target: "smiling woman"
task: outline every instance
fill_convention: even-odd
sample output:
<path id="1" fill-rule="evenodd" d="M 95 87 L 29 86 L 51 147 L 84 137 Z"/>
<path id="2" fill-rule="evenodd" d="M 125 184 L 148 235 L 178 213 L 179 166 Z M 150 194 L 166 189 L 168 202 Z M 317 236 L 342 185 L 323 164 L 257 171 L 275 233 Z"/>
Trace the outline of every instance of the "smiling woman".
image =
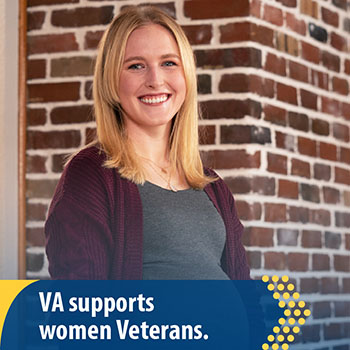
<path id="1" fill-rule="evenodd" d="M 204 168 L 199 155 L 198 134 L 198 123 L 199 115 L 197 97 L 196 72 L 193 53 L 188 41 L 181 28 L 172 18 L 156 8 L 148 6 L 130 6 L 112 21 L 101 41 L 95 68 L 93 90 L 97 135 L 96 140 L 72 156 L 66 166 L 53 198 L 45 227 L 50 274 L 53 278 L 74 279 L 249 279 L 249 271 L 245 251 L 240 240 L 243 228 L 237 217 L 234 200 L 228 188 L 213 170 Z"/>

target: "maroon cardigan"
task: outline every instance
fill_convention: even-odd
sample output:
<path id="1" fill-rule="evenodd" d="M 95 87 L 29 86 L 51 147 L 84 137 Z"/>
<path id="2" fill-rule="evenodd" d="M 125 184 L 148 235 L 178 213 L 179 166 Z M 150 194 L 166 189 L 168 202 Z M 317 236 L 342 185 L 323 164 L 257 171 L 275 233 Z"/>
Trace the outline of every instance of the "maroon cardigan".
<path id="1" fill-rule="evenodd" d="M 142 229 L 143 225 L 142 210 L 142 204 L 137 185 L 130 181 L 120 176 L 117 170 L 103 167 L 105 155 L 94 146 L 83 150 L 74 157 L 65 169 L 57 186 L 49 211 L 45 226 L 46 242 L 46 251 L 49 262 L 49 271 L 52 278 L 57 279 L 142 279 Z M 244 248 L 241 242 L 243 227 L 237 216 L 233 196 L 221 178 L 205 187 L 205 191 L 223 218 L 226 229 L 226 243 L 222 258 L 222 267 L 230 279 L 249 279 L 249 269 Z M 206 169 L 207 175 L 217 175 L 212 170 Z"/>

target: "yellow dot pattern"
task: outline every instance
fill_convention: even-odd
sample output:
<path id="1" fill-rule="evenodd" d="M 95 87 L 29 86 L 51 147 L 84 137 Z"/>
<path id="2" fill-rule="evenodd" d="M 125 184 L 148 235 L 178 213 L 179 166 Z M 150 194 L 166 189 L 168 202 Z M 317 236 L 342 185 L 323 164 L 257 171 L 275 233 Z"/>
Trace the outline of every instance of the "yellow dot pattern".
<path id="1" fill-rule="evenodd" d="M 279 326 L 273 326 L 273 334 L 268 335 L 267 342 L 262 345 L 262 350 L 269 350 L 267 349 L 277 350 L 280 348 L 283 350 L 289 350 L 289 343 L 292 343 L 295 339 L 295 334 L 300 333 L 300 326 L 305 324 L 306 318 L 311 315 L 311 311 L 306 308 L 306 304 L 303 300 L 299 300 L 301 295 L 297 292 L 296 293 L 294 284 L 289 281 L 289 277 L 285 275 L 281 277 L 275 275 L 271 277 L 264 275 L 261 280 L 267 284 L 267 289 L 273 293 L 273 298 L 278 301 L 278 305 L 283 311 L 284 316 L 278 319 Z"/>

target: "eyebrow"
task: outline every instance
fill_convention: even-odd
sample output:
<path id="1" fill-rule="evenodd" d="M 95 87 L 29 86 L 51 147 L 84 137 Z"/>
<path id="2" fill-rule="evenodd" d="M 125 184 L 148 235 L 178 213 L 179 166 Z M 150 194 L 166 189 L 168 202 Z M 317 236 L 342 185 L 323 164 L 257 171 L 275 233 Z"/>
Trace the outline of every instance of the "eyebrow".
<path id="1" fill-rule="evenodd" d="M 126 63 L 132 61 L 142 60 L 143 62 L 145 59 L 145 58 L 141 56 L 133 56 L 128 58 L 123 62 Z M 171 58 L 176 58 L 180 60 L 180 58 L 177 54 L 173 54 L 169 53 L 170 54 L 165 54 L 159 57 L 162 59 Z"/>

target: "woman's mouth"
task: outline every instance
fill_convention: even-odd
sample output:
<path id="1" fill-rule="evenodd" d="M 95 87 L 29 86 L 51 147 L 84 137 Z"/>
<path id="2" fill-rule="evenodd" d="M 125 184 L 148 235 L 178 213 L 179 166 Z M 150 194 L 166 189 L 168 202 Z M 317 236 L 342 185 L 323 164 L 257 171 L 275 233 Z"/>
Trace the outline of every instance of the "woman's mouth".
<path id="1" fill-rule="evenodd" d="M 168 100 L 171 96 L 170 94 L 161 94 L 157 95 L 147 95 L 140 97 L 139 98 L 140 101 L 148 105 L 160 104 Z"/>

